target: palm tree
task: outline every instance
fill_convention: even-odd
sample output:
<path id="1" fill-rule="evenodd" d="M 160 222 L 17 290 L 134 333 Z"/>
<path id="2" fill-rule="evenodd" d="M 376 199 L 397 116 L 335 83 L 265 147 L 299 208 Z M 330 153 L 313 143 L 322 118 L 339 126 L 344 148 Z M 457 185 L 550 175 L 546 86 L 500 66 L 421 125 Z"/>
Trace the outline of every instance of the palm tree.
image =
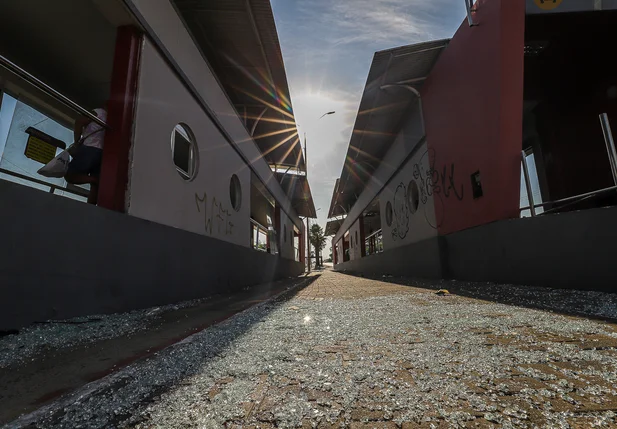
<path id="1" fill-rule="evenodd" d="M 328 239 L 324 236 L 324 232 L 321 226 L 317 224 L 313 224 L 310 229 L 309 238 L 310 244 L 314 247 L 315 251 L 316 262 L 316 266 L 320 266 L 320 260 L 319 256 L 321 250 L 325 248 Z"/>

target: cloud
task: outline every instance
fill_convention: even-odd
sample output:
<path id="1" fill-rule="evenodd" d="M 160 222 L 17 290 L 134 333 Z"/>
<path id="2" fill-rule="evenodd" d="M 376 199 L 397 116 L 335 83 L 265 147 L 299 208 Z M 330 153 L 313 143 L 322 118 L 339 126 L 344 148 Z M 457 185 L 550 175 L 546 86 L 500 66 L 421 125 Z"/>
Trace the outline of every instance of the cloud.
<path id="1" fill-rule="evenodd" d="M 450 26 L 446 24 L 444 18 L 448 11 L 455 4 L 453 0 L 342 0 L 332 2 L 325 0 L 298 0 L 298 12 L 305 17 L 310 26 L 318 22 L 320 27 L 326 30 L 318 33 L 325 37 L 336 46 L 352 44 L 383 48 L 392 47 L 398 44 L 409 44 L 449 35 Z"/>
<path id="2" fill-rule="evenodd" d="M 375 51 L 441 38 L 451 37 L 464 18 L 464 2 L 460 0 L 277 0 L 272 2 L 297 122 L 309 132 L 309 179 L 316 207 L 323 208 L 319 213 L 319 223 L 324 227 L 335 180 L 340 175 L 369 69 Z M 315 118 L 329 110 L 337 110 L 337 115 L 315 123 Z M 322 105 L 309 98 L 308 94 L 317 94 L 330 101 Z"/>

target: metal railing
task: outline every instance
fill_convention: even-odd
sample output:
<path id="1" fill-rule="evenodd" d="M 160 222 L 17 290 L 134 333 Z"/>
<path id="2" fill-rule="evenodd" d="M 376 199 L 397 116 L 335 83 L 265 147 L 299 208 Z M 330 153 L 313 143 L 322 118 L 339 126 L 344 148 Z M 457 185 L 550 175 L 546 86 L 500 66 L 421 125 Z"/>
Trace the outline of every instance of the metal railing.
<path id="1" fill-rule="evenodd" d="M 383 238 L 382 229 L 379 229 L 366 237 L 364 241 L 365 250 L 366 256 L 367 256 L 383 252 Z M 373 238 L 373 252 L 370 251 L 371 245 L 371 241 Z"/>
<path id="2" fill-rule="evenodd" d="M 259 251 L 268 252 L 267 246 L 264 250 L 258 247 L 259 243 L 258 240 L 260 231 L 266 235 L 267 240 L 268 234 L 269 229 L 252 218 L 250 218 L 251 227 L 251 231 L 256 233 L 256 235 L 251 241 L 251 248 Z M 256 232 L 254 227 L 254 226 L 256 227 Z"/>
<path id="3" fill-rule="evenodd" d="M 530 177 L 526 160 L 526 153 L 522 150 L 522 165 L 529 206 L 521 207 L 519 211 L 530 210 L 532 218 L 536 216 L 536 208 L 559 204 L 566 204 L 559 207 L 552 207 L 539 215 L 550 213 L 585 200 L 591 199 L 617 190 L 617 153 L 607 113 L 602 113 L 599 117 L 604 137 L 611 170 L 615 185 L 613 186 L 581 194 L 552 201 L 534 204 Z"/>
<path id="4" fill-rule="evenodd" d="M 86 117 L 100 125 L 108 129 L 110 128 L 107 123 L 103 121 L 89 111 L 45 83 L 28 72 L 1 55 L 0 56 L 0 66 L 20 77 L 49 96 L 60 102 L 74 111 Z"/>
<path id="5" fill-rule="evenodd" d="M 75 195 L 88 198 L 89 194 L 89 191 L 85 189 L 80 188 L 76 186 L 68 187 L 64 187 L 53 184 L 18 173 L 13 171 L 0 168 L 0 173 L 6 174 L 17 178 L 35 183 L 43 186 L 50 187 L 49 193 L 55 193 L 55 191 L 67 192 Z"/>

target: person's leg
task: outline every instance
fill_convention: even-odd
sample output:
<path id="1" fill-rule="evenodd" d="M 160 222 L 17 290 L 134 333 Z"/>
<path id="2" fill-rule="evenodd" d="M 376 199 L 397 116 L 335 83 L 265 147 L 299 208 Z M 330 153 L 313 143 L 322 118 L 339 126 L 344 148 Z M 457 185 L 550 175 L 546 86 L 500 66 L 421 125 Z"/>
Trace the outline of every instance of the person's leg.
<path id="1" fill-rule="evenodd" d="M 70 163 L 68 170 L 64 177 L 67 182 L 75 185 L 86 184 L 90 184 L 90 191 L 87 203 L 96 204 L 98 195 L 98 177 L 102 156 L 102 149 L 85 146 L 81 146 Z"/>

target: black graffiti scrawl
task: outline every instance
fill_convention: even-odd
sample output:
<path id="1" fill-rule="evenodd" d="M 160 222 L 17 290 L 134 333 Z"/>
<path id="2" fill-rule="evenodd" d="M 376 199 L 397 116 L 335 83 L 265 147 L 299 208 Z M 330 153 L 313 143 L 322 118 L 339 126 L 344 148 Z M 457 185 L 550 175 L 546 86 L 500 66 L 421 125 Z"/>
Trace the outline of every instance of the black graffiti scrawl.
<path id="1" fill-rule="evenodd" d="M 208 195 L 204 192 L 202 197 L 196 193 L 195 198 L 196 207 L 198 213 L 202 213 L 202 204 L 203 206 L 203 211 L 205 231 L 210 237 L 214 232 L 218 234 L 233 235 L 233 229 L 234 225 L 231 219 L 231 214 L 229 210 L 225 209 L 222 203 L 217 201 L 215 197 L 211 198 L 209 210 L 208 209 Z"/>
<path id="2" fill-rule="evenodd" d="M 411 192 L 405 184 L 401 182 L 396 189 L 392 203 L 392 215 L 391 232 L 393 240 L 403 240 L 409 232 L 410 217 L 415 213 L 422 212 L 428 225 L 435 229 L 439 228 L 445 220 L 445 200 L 452 198 L 461 201 L 464 197 L 464 186 L 456 181 L 454 164 L 444 164 L 437 167 L 437 157 L 434 149 L 427 149 L 412 167 L 412 181 L 416 182 L 419 196 L 416 196 L 415 209 L 411 211 L 409 193 Z M 433 205 L 427 205 L 429 197 L 433 197 Z M 423 207 L 417 211 L 419 205 Z"/>
<path id="3" fill-rule="evenodd" d="M 427 222 L 432 228 L 436 229 L 440 227 L 445 220 L 446 215 L 445 210 L 445 200 L 452 197 L 460 201 L 464 199 L 464 185 L 456 183 L 455 176 L 455 164 L 444 164 L 440 167 L 436 167 L 437 161 L 437 155 L 435 149 L 427 149 L 418 162 L 413 167 L 413 178 L 419 182 L 420 197 L 421 203 L 426 204 L 430 196 L 434 196 L 435 223 L 433 222 L 427 211 L 428 207 L 425 205 L 423 211 Z M 424 165 L 429 165 L 428 169 Z M 432 158 L 432 162 L 428 161 Z"/>
<path id="4" fill-rule="evenodd" d="M 393 208 L 393 225 L 391 233 L 394 240 L 403 239 L 406 237 L 409 230 L 409 225 L 410 213 L 407 201 L 407 191 L 404 184 L 400 183 L 397 187 L 394 195 Z"/>

